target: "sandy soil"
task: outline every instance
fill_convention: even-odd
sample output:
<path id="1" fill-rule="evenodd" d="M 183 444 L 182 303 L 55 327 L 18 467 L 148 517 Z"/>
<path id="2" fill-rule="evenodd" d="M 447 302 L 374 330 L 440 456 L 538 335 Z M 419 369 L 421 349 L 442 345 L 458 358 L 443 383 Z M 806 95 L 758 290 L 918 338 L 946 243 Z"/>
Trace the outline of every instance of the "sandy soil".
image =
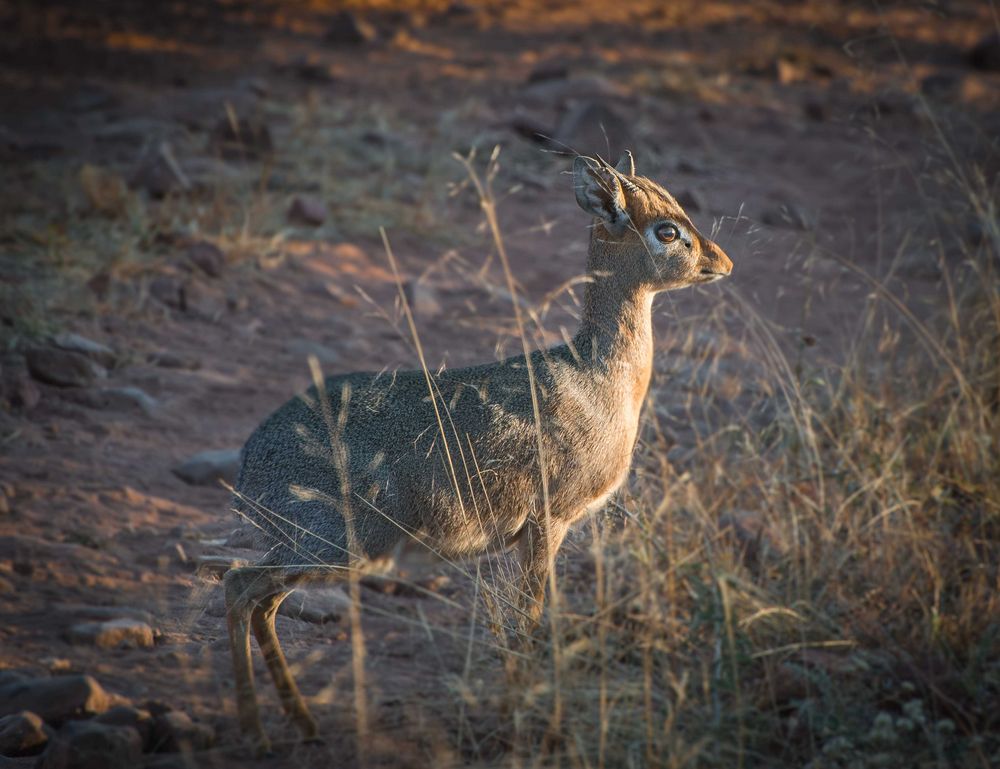
<path id="1" fill-rule="evenodd" d="M 239 447 L 260 419 L 309 381 L 305 355 L 318 349 L 327 372 L 415 365 L 415 354 L 397 325 L 396 289 L 376 229 L 385 223 L 407 278 L 424 274 L 442 309 L 417 315 L 429 362 L 461 365 L 516 349 L 502 281 L 463 169 L 449 154 L 478 144 L 481 158 L 501 143 L 500 214 L 517 277 L 532 304 L 581 272 L 587 227 L 567 183 L 568 160 L 524 135 L 526 125 L 553 132 L 562 113 L 580 103 L 607 105 L 625 126 L 608 137 L 633 146 L 640 171 L 697 201 L 694 221 L 717 235 L 736 265 L 729 285 L 663 299 L 656 308 L 660 347 L 670 348 L 675 318 L 716 310 L 730 329 L 764 322 L 785 346 L 815 362 L 842 354 L 869 287 L 843 268 L 836 257 L 890 278 L 895 289 L 917 297 L 938 281 L 934 208 L 918 176 L 941 161 L 924 105 L 946 124 L 957 153 L 996 166 L 984 149 L 1000 128 L 998 74 L 970 69 L 965 53 L 991 22 L 977 3 L 949 3 L 940 13 L 907 4 L 886 4 L 881 16 L 867 4 L 617 3 L 603 9 L 536 0 L 494 7 L 455 5 L 451 12 L 371 13 L 379 38 L 353 46 L 324 40 L 331 12 L 262 2 L 212 5 L 99 3 L 85 11 L 56 2 L 0 8 L 22 33 L 0 43 L 0 138 L 4 139 L 0 280 L 14 292 L 39 289 L 28 312 L 115 348 L 120 360 L 103 386 L 138 386 L 160 404 L 151 415 L 119 403 L 96 407 L 73 390 L 39 384 L 39 405 L 0 411 L 0 474 L 11 511 L 0 517 L 0 667 L 42 671 L 68 665 L 135 701 L 165 701 L 216 727 L 218 747 L 197 757 L 197 766 L 250 766 L 238 743 L 218 575 L 196 568 L 199 556 L 234 552 L 219 544 L 235 526 L 222 487 L 187 485 L 170 470 L 198 451 Z M 365 626 L 377 727 L 400 736 L 394 764 L 422 766 L 456 723 L 456 678 L 466 667 L 467 612 L 442 601 L 365 589 Z M 149 227 L 126 258 L 100 252 L 109 217 L 91 211 L 79 191 L 78 170 L 86 162 L 128 176 L 158 136 L 168 136 L 182 165 L 203 158 L 211 181 L 230 168 L 237 193 L 151 199 L 141 187 L 130 192 L 135 228 Z M 260 766 L 328 765 L 331 754 L 352 763 L 351 652 L 345 620 L 321 625 L 282 616 L 278 628 L 328 738 L 327 748 L 279 744 L 277 757 Z M 153 649 L 99 650 L 64 639 L 80 605 L 118 605 L 149 610 L 161 635 Z M 259 116 L 273 133 L 274 160 L 218 160 L 207 139 L 228 103 L 237 114 Z M 469 727 L 487 756 L 499 717 L 488 695 L 503 669 L 486 644 L 476 647 L 474 663 L 481 671 Z M 184 237 L 216 241 L 227 256 L 219 278 L 178 268 Z M 284 212 L 296 193 L 329 201 L 328 221 L 318 229 L 288 225 Z M 573 297 L 563 292 L 545 318 L 548 342 L 573 325 Z M 170 307 L 149 294 L 153 280 L 187 280 L 187 310 Z M 279 719 L 275 694 L 261 677 L 269 731 L 292 738 Z M 470 586 L 455 578 L 437 588 L 443 596 L 468 605 Z M 163 351 L 191 364 L 171 369 L 149 361 Z M 53 254 L 80 245 L 98 254 L 87 261 Z M 110 273 L 110 292 L 99 296 L 83 283 Z M 9 321 L 11 345 L 24 345 L 31 332 Z M 24 366 L 14 346 L 2 361 L 7 374 Z"/>

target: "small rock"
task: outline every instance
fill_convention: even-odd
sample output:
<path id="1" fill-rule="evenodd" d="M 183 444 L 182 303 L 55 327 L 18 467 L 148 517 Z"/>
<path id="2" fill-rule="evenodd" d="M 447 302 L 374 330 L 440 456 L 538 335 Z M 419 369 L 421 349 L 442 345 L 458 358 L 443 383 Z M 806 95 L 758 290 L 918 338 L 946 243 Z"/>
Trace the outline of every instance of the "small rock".
<path id="1" fill-rule="evenodd" d="M 797 207 L 790 203 L 786 203 L 779 206 L 766 209 L 761 215 L 761 221 L 765 224 L 770 226 L 788 228 L 798 230 L 805 230 L 809 228 L 809 223 L 804 213 Z"/>
<path id="2" fill-rule="evenodd" d="M 112 698 L 93 677 L 85 675 L 71 675 L 51 678 L 40 678 L 16 680 L 0 685 L 0 717 L 25 710 L 38 714 L 46 722 L 57 725 L 68 719 L 89 717 L 106 711 L 112 705 Z"/>
<path id="3" fill-rule="evenodd" d="M 358 45 L 373 41 L 377 34 L 375 28 L 352 12 L 344 10 L 336 13 L 332 16 L 324 38 L 326 42 L 338 45 Z"/>
<path id="4" fill-rule="evenodd" d="M 158 275 L 151 280 L 148 287 L 149 295 L 169 307 L 182 311 L 186 311 L 188 306 L 186 282 L 171 276 Z"/>
<path id="5" fill-rule="evenodd" d="M 103 366 L 110 368 L 115 365 L 117 358 L 116 352 L 107 346 L 72 332 L 62 332 L 51 337 L 52 344 L 58 348 L 75 352 L 85 355 Z"/>
<path id="6" fill-rule="evenodd" d="M 701 195 L 696 190 L 685 189 L 680 191 L 676 198 L 677 202 L 688 212 L 699 212 L 705 210 L 705 205 L 704 200 Z"/>
<path id="7" fill-rule="evenodd" d="M 99 213 L 110 216 L 119 216 L 125 213 L 128 202 L 128 191 L 126 183 L 119 174 L 111 170 L 88 164 L 84 164 L 79 173 L 79 181 L 90 207 Z"/>
<path id="8" fill-rule="evenodd" d="M 156 416 L 160 407 L 159 401 L 138 387 L 132 386 L 122 387 L 94 388 L 86 390 L 74 391 L 73 400 L 93 409 L 106 409 L 114 411 L 138 411 L 150 417 Z"/>
<path id="9" fill-rule="evenodd" d="M 1000 33 L 992 33 L 979 40 L 969 53 L 969 62 L 976 69 L 995 72 L 1000 70 Z"/>
<path id="10" fill-rule="evenodd" d="M 209 726 L 192 721 L 188 715 L 181 711 L 171 711 L 155 716 L 150 749 L 155 752 L 189 752 L 209 749 L 213 745 L 215 738 L 214 730 Z"/>
<path id="11" fill-rule="evenodd" d="M 38 769 L 134 769 L 142 758 L 142 740 L 138 732 L 130 727 L 101 724 L 93 721 L 69 722 L 57 733 L 50 746 L 38 763 Z"/>
<path id="12" fill-rule="evenodd" d="M 29 373 L 37 380 L 62 387 L 81 387 L 90 385 L 95 379 L 106 377 L 107 373 L 104 368 L 81 353 L 49 347 L 36 347 L 28 349 L 25 356 Z"/>
<path id="13" fill-rule="evenodd" d="M 288 211 L 287 217 L 290 222 L 310 226 L 321 226 L 326 219 L 327 211 L 325 204 L 319 199 L 306 196 L 297 196 L 293 200 Z"/>
<path id="14" fill-rule="evenodd" d="M 622 153 L 634 145 L 632 133 L 628 123 L 610 107 L 602 102 L 593 101 L 579 104 L 568 110 L 561 116 L 555 130 L 556 139 L 560 146 L 567 150 L 590 156 L 600 156 L 614 163 Z"/>
<path id="15" fill-rule="evenodd" d="M 343 613 L 350 607 L 351 600 L 340 586 L 333 588 L 319 588 L 307 590 L 295 590 L 280 605 L 278 612 L 284 616 L 316 624 L 322 624 L 339 621 Z"/>
<path id="16" fill-rule="evenodd" d="M 778 82 L 783 85 L 788 85 L 806 79 L 807 72 L 804 64 L 796 59 L 783 56 L 777 59 L 773 68 L 774 74 Z"/>
<path id="17" fill-rule="evenodd" d="M 215 245 L 206 241 L 199 241 L 189 246 L 185 254 L 185 260 L 200 270 L 209 277 L 217 278 L 221 276 L 225 265 L 225 256 L 222 250 Z"/>
<path id="18" fill-rule="evenodd" d="M 20 756 L 31 755 L 41 752 L 48 740 L 48 736 L 44 729 L 44 722 L 38 715 L 29 711 L 23 711 L 0 718 L 0 756 Z"/>
<path id="19" fill-rule="evenodd" d="M 404 290 L 412 315 L 427 318 L 442 314 L 443 308 L 437 293 L 432 286 L 423 280 L 412 280 L 405 283 Z"/>
<path id="20" fill-rule="evenodd" d="M 175 157 L 168 142 L 161 142 L 155 151 L 145 153 L 140 159 L 130 179 L 131 186 L 144 190 L 154 198 L 162 198 L 173 192 L 185 192 L 191 189 L 191 182 Z"/>
<path id="21" fill-rule="evenodd" d="M 240 467 L 240 449 L 226 449 L 205 451 L 191 457 L 172 469 L 173 474 L 190 485 L 217 485 L 217 481 L 223 480 L 231 484 L 234 483 Z"/>
<path id="22" fill-rule="evenodd" d="M 148 710 L 128 705 L 118 705 L 93 718 L 95 723 L 113 726 L 134 728 L 141 737 L 144 751 L 151 750 L 154 727 L 153 716 Z"/>
<path id="23" fill-rule="evenodd" d="M 123 618 L 102 622 L 87 622 L 72 626 L 67 635 L 71 643 L 92 645 L 104 649 L 127 648 L 151 648 L 154 644 L 154 634 L 152 628 L 146 623 L 131 619 Z"/>
<path id="24" fill-rule="evenodd" d="M 220 119 L 211 133 L 209 141 L 209 149 L 228 159 L 255 159 L 272 154 L 274 147 L 270 130 L 263 122 L 248 118 L 240 118 L 234 121 L 227 116 Z"/>

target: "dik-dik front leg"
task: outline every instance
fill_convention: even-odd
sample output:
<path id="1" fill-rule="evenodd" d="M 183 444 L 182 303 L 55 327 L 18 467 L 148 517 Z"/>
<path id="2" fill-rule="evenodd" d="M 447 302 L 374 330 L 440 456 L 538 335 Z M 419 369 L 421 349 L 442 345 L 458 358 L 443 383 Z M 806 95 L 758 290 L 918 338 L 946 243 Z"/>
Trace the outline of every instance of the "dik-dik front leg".
<path id="1" fill-rule="evenodd" d="M 568 525 L 554 518 L 550 515 L 547 522 L 543 512 L 536 517 L 530 517 L 519 540 L 519 554 L 523 577 L 521 606 L 526 622 L 525 632 L 531 634 L 537 626 L 543 612 L 546 587 L 550 579 L 550 568 L 568 530 Z"/>

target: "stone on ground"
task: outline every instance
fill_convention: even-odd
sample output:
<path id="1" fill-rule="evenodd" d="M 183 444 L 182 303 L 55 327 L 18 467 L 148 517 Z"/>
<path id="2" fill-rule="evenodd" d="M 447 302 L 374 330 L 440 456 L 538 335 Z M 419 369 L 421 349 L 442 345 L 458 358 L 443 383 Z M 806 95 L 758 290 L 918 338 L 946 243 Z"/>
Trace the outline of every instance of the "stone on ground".
<path id="1" fill-rule="evenodd" d="M 71 627 L 68 634 L 70 643 L 92 645 L 104 649 L 127 648 L 151 648 L 154 644 L 154 632 L 148 624 L 134 619 L 121 618 L 102 622 L 90 622 L 80 623 Z"/>
<path id="2" fill-rule="evenodd" d="M 0 756 L 24 756 L 40 752 L 48 741 L 48 736 L 44 729 L 44 721 L 35 713 L 28 711 L 23 711 L 0 718 Z"/>
<path id="3" fill-rule="evenodd" d="M 169 711 L 155 716 L 151 744 L 151 750 L 158 752 L 186 752 L 209 749 L 213 744 L 215 739 L 215 731 L 207 725 L 194 722 L 187 714 L 181 711 Z"/>
<path id="4" fill-rule="evenodd" d="M 115 351 L 108 346 L 72 332 L 61 332 L 52 336 L 51 341 L 55 347 L 79 353 L 95 361 L 105 367 L 110 368 L 115 365 L 117 358 Z"/>
<path id="5" fill-rule="evenodd" d="M 205 451 L 191 457 L 172 469 L 173 474 L 190 485 L 215 485 L 219 480 L 223 480 L 231 484 L 235 482 L 240 462 L 240 449 L 226 449 Z"/>
<path id="6" fill-rule="evenodd" d="M 130 727 L 108 725 L 89 721 L 73 721 L 68 723 L 58 732 L 38 764 L 38 769 L 134 769 L 142 758 L 142 740 L 138 732 Z"/>
<path id="7" fill-rule="evenodd" d="M 106 711 L 112 705 L 112 698 L 95 679 L 87 675 L 71 675 L 49 678 L 35 678 L 15 680 L 0 684 L 0 717 L 27 710 L 36 714 L 46 722 L 57 725 L 68 719 L 89 717 Z"/>
<path id="8" fill-rule="evenodd" d="M 93 383 L 96 379 L 105 377 L 107 373 L 104 368 L 83 354 L 73 351 L 50 347 L 35 347 L 28 349 L 25 356 L 29 373 L 36 379 L 45 383 L 63 387 L 84 387 Z"/>

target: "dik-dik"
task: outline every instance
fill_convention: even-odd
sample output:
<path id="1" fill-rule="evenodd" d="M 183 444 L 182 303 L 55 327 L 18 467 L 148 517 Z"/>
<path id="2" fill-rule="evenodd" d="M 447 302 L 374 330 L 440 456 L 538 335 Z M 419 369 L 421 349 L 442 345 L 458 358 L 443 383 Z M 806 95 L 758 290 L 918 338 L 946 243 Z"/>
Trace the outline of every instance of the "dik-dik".
<path id="1" fill-rule="evenodd" d="M 522 609 L 534 622 L 540 617 L 550 562 L 571 524 L 600 507 L 627 477 L 651 375 L 653 351 L 651 304 L 657 292 L 715 281 L 730 274 L 732 262 L 719 246 L 699 233 L 674 197 L 654 182 L 637 175 L 629 152 L 615 166 L 579 156 L 574 163 L 573 176 L 577 204 L 593 217 L 586 270 L 588 279 L 579 330 L 570 343 L 505 360 L 427 375 L 424 371 L 339 374 L 284 404 L 258 427 L 244 446 L 234 505 L 253 525 L 265 554 L 256 565 L 229 570 L 224 581 L 240 728 L 259 750 L 267 750 L 253 683 L 250 632 L 255 634 L 285 711 L 308 739 L 318 737 L 317 726 L 292 677 L 275 632 L 275 615 L 283 599 L 297 586 L 345 579 L 351 570 L 392 557 L 407 545 L 431 550 L 451 559 L 517 546 L 523 568 Z"/>

